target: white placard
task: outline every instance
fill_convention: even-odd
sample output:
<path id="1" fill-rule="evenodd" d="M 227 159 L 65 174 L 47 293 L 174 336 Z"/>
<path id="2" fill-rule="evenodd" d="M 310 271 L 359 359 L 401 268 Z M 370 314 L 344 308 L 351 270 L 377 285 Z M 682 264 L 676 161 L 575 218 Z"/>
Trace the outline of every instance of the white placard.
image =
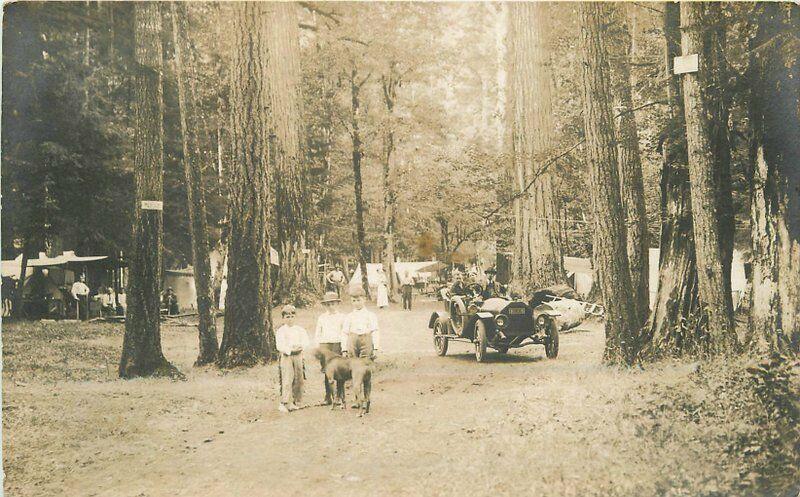
<path id="1" fill-rule="evenodd" d="M 698 54 L 690 54 L 692 55 L 679 56 L 674 58 L 674 74 L 681 74 L 688 73 L 697 72 L 699 67 L 699 58 Z"/>
<path id="2" fill-rule="evenodd" d="M 141 203 L 141 210 L 154 210 L 163 211 L 163 201 L 143 200 Z"/>

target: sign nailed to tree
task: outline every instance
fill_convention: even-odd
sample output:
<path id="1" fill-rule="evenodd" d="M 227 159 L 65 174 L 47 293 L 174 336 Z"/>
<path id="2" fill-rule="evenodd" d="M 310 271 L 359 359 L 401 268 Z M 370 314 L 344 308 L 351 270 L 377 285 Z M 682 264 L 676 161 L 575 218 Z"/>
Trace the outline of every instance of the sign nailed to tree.
<path id="1" fill-rule="evenodd" d="M 141 203 L 141 210 L 154 210 L 163 211 L 163 201 L 143 200 Z"/>
<path id="2" fill-rule="evenodd" d="M 674 74 L 680 74 L 696 72 L 698 71 L 699 63 L 699 58 L 698 54 L 690 54 L 692 55 L 678 56 L 674 57 Z"/>

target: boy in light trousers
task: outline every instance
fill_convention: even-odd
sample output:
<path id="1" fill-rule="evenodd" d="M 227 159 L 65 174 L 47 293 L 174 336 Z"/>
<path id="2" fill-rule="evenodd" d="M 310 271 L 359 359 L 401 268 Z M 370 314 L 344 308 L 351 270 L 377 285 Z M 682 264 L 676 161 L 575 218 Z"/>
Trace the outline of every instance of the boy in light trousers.
<path id="1" fill-rule="evenodd" d="M 276 347 L 280 355 L 279 370 L 280 391 L 281 399 L 278 411 L 286 413 L 298 409 L 302 399 L 304 378 L 302 351 L 309 346 L 308 334 L 305 329 L 294 324 L 297 309 L 291 305 L 285 305 L 282 309 L 281 313 L 284 323 L 276 332 Z"/>

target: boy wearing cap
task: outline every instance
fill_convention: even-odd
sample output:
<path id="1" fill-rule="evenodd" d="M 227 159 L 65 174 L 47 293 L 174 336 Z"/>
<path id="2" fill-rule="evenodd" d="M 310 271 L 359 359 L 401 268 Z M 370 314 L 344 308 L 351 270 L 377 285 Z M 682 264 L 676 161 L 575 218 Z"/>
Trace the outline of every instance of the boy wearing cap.
<path id="1" fill-rule="evenodd" d="M 281 402 L 278 411 L 287 412 L 298 409 L 298 405 L 301 401 L 304 381 L 303 371 L 302 350 L 308 347 L 308 335 L 305 329 L 294 324 L 296 310 L 294 306 L 287 304 L 282 309 L 281 313 L 284 323 L 276 332 L 276 348 L 280 354 L 279 373 Z"/>
<path id="2" fill-rule="evenodd" d="M 318 318 L 315 331 L 315 341 L 321 351 L 327 351 L 335 355 L 341 356 L 343 348 L 347 347 L 346 338 L 343 332 L 343 322 L 344 316 L 339 310 L 340 300 L 335 291 L 326 292 L 321 302 L 325 311 Z M 333 398 L 333 391 L 332 387 L 329 383 L 327 378 L 323 373 L 323 378 L 325 389 L 325 404 L 331 405 Z M 320 362 L 321 369 L 324 373 L 326 365 L 326 354 L 318 354 Z"/>
<path id="3" fill-rule="evenodd" d="M 346 337 L 347 342 L 347 353 L 352 357 L 363 357 L 374 358 L 376 352 L 380 346 L 380 338 L 377 318 L 374 313 L 365 308 L 365 299 L 363 291 L 359 289 L 351 294 L 353 309 L 344 319 L 343 331 Z"/>

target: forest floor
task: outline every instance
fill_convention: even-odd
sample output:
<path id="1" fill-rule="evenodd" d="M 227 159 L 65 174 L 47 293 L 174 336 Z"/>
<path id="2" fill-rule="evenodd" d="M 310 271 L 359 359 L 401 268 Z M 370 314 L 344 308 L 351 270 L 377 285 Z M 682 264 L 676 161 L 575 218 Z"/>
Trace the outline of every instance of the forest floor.
<path id="1" fill-rule="evenodd" d="M 452 344 L 447 357 L 436 357 L 426 322 L 437 302 L 419 301 L 411 313 L 394 306 L 378 313 L 383 343 L 373 387 L 371 414 L 359 419 L 354 412 L 312 406 L 290 414 L 278 413 L 276 366 L 230 371 L 192 367 L 197 348 L 196 327 L 164 325 L 162 339 L 165 355 L 187 375 L 187 382 L 164 379 L 118 380 L 115 373 L 123 336 L 123 325 L 59 323 L 4 324 L 3 329 L 3 455 L 6 496 L 176 496 L 491 495 L 585 496 L 718 495 L 760 493 L 741 484 L 740 471 L 722 448 L 729 427 L 712 422 L 687 428 L 674 415 L 658 416 L 665 408 L 663 393 L 677 388 L 687 395 L 698 395 L 692 380 L 698 365 L 678 362 L 662 363 L 644 370 L 620 370 L 600 365 L 604 339 L 601 324 L 590 323 L 562 336 L 559 358 L 548 361 L 541 346 L 518 349 L 506 355 L 490 352 L 487 363 L 477 364 L 469 344 Z M 317 404 L 324 398 L 320 369 L 308 361 L 307 403 Z M 312 331 L 316 309 L 300 311 L 297 322 Z"/>

